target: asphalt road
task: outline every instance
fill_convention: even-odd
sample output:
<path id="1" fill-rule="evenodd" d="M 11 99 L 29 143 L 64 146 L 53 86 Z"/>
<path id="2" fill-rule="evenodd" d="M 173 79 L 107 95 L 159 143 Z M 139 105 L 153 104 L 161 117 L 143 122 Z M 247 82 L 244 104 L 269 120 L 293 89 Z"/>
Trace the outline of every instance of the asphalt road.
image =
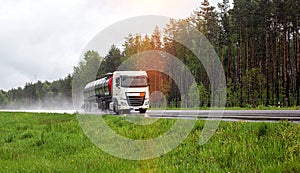
<path id="1" fill-rule="evenodd" d="M 218 110 L 148 110 L 144 115 L 134 111 L 131 111 L 131 115 L 136 116 L 143 116 L 151 118 L 177 118 L 194 119 L 211 120 L 234 121 L 248 121 L 269 122 L 285 120 L 300 123 L 300 110 L 226 110 L 222 111 Z M 23 112 L 46 113 L 62 113 L 60 114 L 67 113 L 69 114 L 77 112 L 74 110 L 0 110 L 0 112 Z M 112 112 L 96 112 L 93 114 L 106 114 Z"/>
<path id="2" fill-rule="evenodd" d="M 208 119 L 227 120 L 232 121 L 236 120 L 237 121 L 241 120 L 250 121 L 275 121 L 286 120 L 291 121 L 300 122 L 300 110 L 223 110 L 225 111 L 214 110 L 208 111 L 210 110 L 171 110 L 161 111 L 151 110 L 153 111 L 149 111 L 144 115 L 148 117 L 163 118 L 178 118 L 201 119 Z"/>

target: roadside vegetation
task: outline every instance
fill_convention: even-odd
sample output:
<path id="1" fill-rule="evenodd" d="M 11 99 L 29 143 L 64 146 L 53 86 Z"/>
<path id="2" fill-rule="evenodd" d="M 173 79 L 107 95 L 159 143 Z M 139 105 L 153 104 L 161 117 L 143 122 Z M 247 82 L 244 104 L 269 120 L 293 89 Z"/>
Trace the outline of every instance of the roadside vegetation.
<path id="1" fill-rule="evenodd" d="M 149 160 L 141 161 L 133 161 L 116 158 L 102 151 L 89 140 L 82 130 L 77 120 L 77 115 L 63 114 L 27 113 L 0 113 L 0 168 L 1 172 L 295 172 L 300 170 L 300 125 L 287 122 L 271 123 L 222 122 L 214 135 L 207 144 L 200 146 L 198 143 L 205 121 L 197 121 L 193 130 L 185 141 L 172 151 L 160 157 Z M 126 137 L 134 139 L 145 139 L 160 135 L 169 129 L 176 120 L 172 119 L 161 119 L 150 125 L 144 126 L 136 125 L 129 122 L 122 116 L 113 116 L 107 115 L 105 118 L 107 124 L 116 132 Z"/>

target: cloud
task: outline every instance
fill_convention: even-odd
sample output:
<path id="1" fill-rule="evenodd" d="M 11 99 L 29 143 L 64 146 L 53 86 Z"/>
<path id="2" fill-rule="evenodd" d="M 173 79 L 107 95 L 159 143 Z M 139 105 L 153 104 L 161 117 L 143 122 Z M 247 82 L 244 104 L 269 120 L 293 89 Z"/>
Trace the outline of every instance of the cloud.
<path id="1" fill-rule="evenodd" d="M 82 26 L 86 26 L 81 17 L 81 2 L 72 1 L 72 3 L 68 3 L 51 1 L 30 1 L 4 1 L 4 5 L 1 4 L 0 11 L 0 18 L 1 22 L 0 33 L 0 48 L 1 76 L 0 88 L 7 89 L 18 86 L 23 86 L 25 81 L 27 82 L 34 81 L 34 76 L 41 80 L 54 80 L 63 77 L 72 72 L 72 68 L 76 64 L 81 53 L 81 50 L 87 42 L 86 34 L 83 32 L 91 32 Z M 18 80 L 8 80 L 4 74 L 15 77 L 18 76 Z"/>
<path id="2" fill-rule="evenodd" d="M 186 1 L 182 0 L 177 1 L 169 0 L 160 1 L 158 0 L 129 0 L 125 1 L 121 0 L 41 0 L 1 0 L 0 7 L 0 85 L 0 89 L 8 90 L 13 87 L 24 86 L 25 82 L 33 82 L 37 80 L 54 80 L 65 77 L 68 73 L 72 73 L 74 67 L 78 62 L 84 48 L 93 37 L 103 29 L 110 25 L 123 19 L 140 15 L 150 14 L 163 15 L 178 18 L 188 17 L 200 4 L 199 0 Z"/>

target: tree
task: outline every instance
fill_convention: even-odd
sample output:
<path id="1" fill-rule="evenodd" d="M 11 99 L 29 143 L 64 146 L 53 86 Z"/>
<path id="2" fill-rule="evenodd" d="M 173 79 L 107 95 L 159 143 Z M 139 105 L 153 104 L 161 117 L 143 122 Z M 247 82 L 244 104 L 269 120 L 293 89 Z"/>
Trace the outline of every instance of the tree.
<path id="1" fill-rule="evenodd" d="M 158 27 L 156 26 L 153 33 L 151 37 L 151 41 L 150 43 L 153 51 L 154 50 L 160 50 L 162 49 L 161 34 Z"/>
<path id="2" fill-rule="evenodd" d="M 83 90 L 85 85 L 89 82 L 93 81 L 98 78 L 101 74 L 101 70 L 100 72 L 99 69 L 102 59 L 96 51 L 89 50 L 84 54 L 84 58 L 79 64 L 79 66 L 74 67 L 73 74 L 73 82 L 72 87 L 73 85 L 72 92 L 73 100 L 79 100 L 77 101 L 83 100 Z M 82 102 L 73 103 L 75 107 L 80 107 Z"/>
<path id="3" fill-rule="evenodd" d="M 108 53 L 105 57 L 101 64 L 99 69 L 98 72 L 98 76 L 100 77 L 107 73 L 116 71 L 120 65 L 121 63 L 121 59 L 124 57 L 121 54 L 121 53 L 120 49 L 116 48 L 115 45 L 112 45 Z"/>
<path id="4" fill-rule="evenodd" d="M 218 7 L 220 10 L 221 25 L 220 38 L 220 46 L 222 51 L 221 55 L 222 57 L 225 56 L 225 57 L 221 59 L 224 59 L 223 63 L 227 70 L 225 71 L 226 73 L 227 80 L 232 77 L 231 70 L 232 72 L 232 64 L 231 59 L 232 61 L 231 46 L 231 38 L 230 40 L 231 28 L 230 23 L 229 10 L 230 6 L 229 5 L 229 0 L 223 0 L 223 2 L 222 3 L 218 3 Z M 226 57 L 226 53 L 227 51 L 227 55 Z M 224 49 L 224 53 L 223 51 Z"/>
<path id="5" fill-rule="evenodd" d="M 240 88 L 239 87 L 240 95 L 240 106 L 243 106 L 243 77 L 242 79 L 244 69 L 243 62 L 244 53 L 245 51 L 243 50 L 244 42 L 243 38 L 244 32 L 244 28 L 247 28 L 247 24 L 246 17 L 248 10 L 246 9 L 247 5 L 247 1 L 245 0 L 235 0 L 234 3 L 234 9 L 232 10 L 234 19 L 235 32 L 239 35 L 238 46 L 238 63 L 237 80 L 239 84 Z"/>
<path id="6" fill-rule="evenodd" d="M 0 107 L 4 107 L 7 103 L 8 102 L 7 93 L 5 91 L 1 90 L 0 91 Z"/>

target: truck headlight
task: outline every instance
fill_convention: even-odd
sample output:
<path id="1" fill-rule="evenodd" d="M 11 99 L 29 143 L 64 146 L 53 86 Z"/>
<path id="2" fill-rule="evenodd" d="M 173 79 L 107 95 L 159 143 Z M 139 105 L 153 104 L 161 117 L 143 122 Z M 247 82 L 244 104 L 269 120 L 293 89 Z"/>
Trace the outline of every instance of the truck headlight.
<path id="1" fill-rule="evenodd" d="M 149 100 L 145 101 L 145 105 L 149 105 L 149 101 L 147 101 Z"/>
<path id="2" fill-rule="evenodd" d="M 127 103 L 122 101 L 121 102 L 122 107 L 123 106 L 127 106 Z"/>

